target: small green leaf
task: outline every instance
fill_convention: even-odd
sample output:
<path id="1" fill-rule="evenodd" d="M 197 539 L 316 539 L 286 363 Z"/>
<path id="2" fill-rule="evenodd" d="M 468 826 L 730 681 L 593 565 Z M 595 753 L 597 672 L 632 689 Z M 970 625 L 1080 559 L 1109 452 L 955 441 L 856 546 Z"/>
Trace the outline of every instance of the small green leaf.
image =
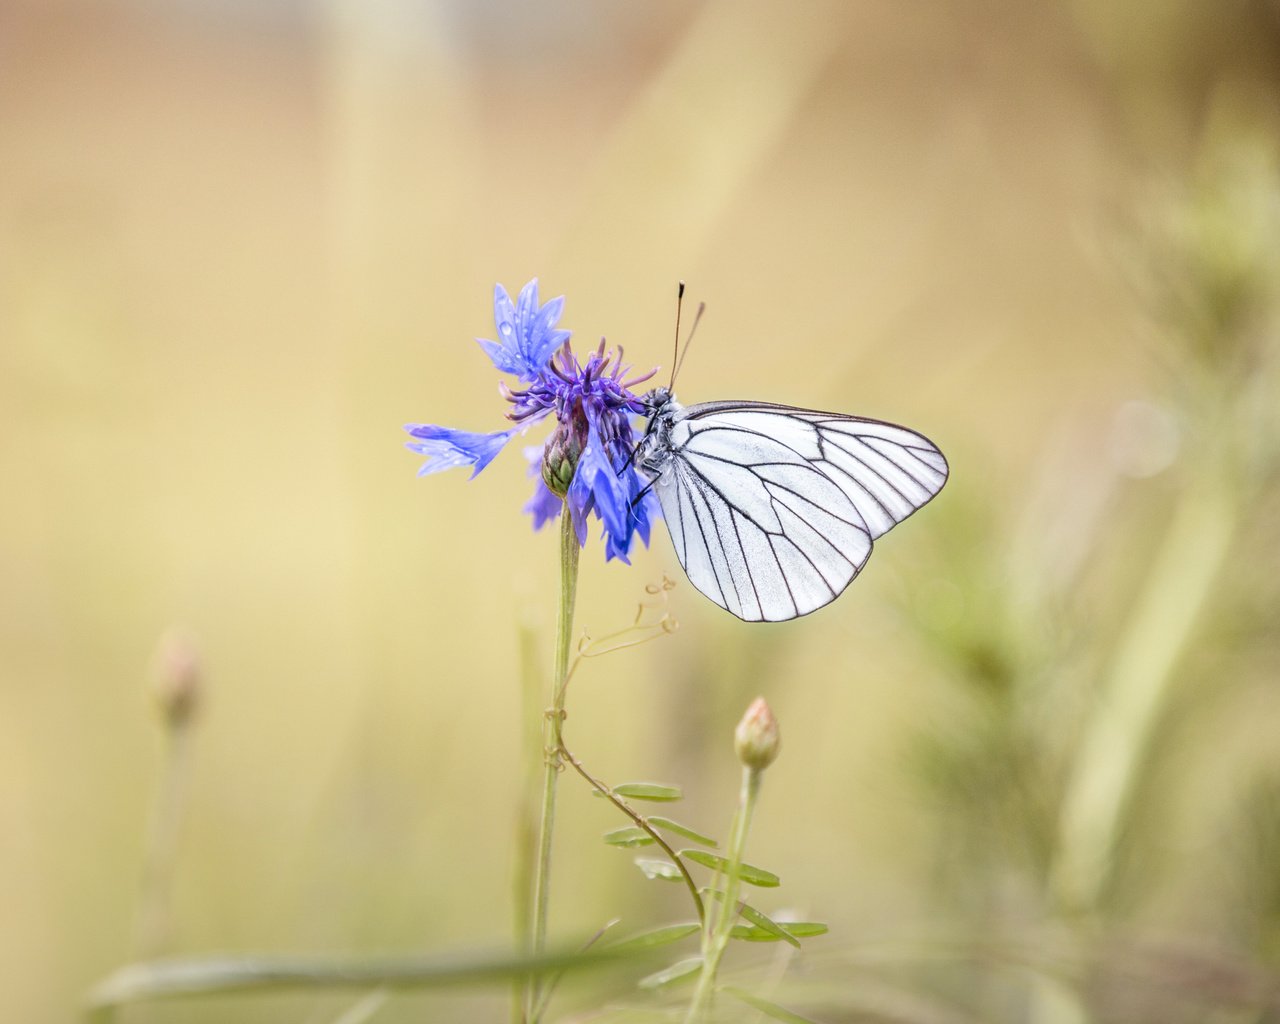
<path id="1" fill-rule="evenodd" d="M 697 933 L 701 929 L 698 923 L 685 923 L 661 927 L 636 934 L 607 945 L 610 951 L 647 949 L 679 941 L 690 935 Z"/>
<path id="2" fill-rule="evenodd" d="M 667 818 L 658 816 L 649 816 L 648 820 L 651 825 L 676 833 L 689 839 L 707 846 L 716 847 L 718 843 L 714 839 L 704 835 L 689 827 Z"/>
<path id="3" fill-rule="evenodd" d="M 696 956 L 679 961 L 665 969 L 642 979 L 638 982 L 639 987 L 646 989 L 655 989 L 687 977 L 701 970 L 703 960 L 701 956 Z"/>
<path id="4" fill-rule="evenodd" d="M 738 914 L 752 924 L 736 924 L 731 928 L 730 937 L 750 941 L 786 941 L 798 948 L 801 944 L 782 927 L 762 912 L 739 899 L 737 903 Z M 725 891 L 712 887 L 700 887 L 700 892 L 719 903 L 723 903 L 726 897 Z"/>
<path id="5" fill-rule="evenodd" d="M 743 882 L 760 887 L 776 887 L 780 885 L 780 878 L 771 872 L 742 862 L 738 867 L 738 876 Z M 690 849 L 680 851 L 680 856 L 699 864 L 727 874 L 729 865 L 725 858 L 700 850 Z"/>
<path id="6" fill-rule="evenodd" d="M 776 922 L 790 934 L 798 938 L 804 938 L 824 935 L 829 932 L 829 927 L 825 923 L 817 922 Z"/>
<path id="7" fill-rule="evenodd" d="M 655 841 L 652 836 L 643 829 L 634 826 L 630 826 L 606 833 L 603 837 L 604 842 L 610 845 L 622 847 L 634 847 L 652 845 Z"/>
<path id="8" fill-rule="evenodd" d="M 731 987 L 726 987 L 721 990 L 731 995 L 769 1017 L 787 1024 L 817 1024 L 810 1018 L 804 1017 L 778 1005 L 751 995 L 739 989 Z"/>
<path id="9" fill-rule="evenodd" d="M 730 937 L 736 940 L 752 942 L 773 942 L 780 941 L 784 937 L 777 933 L 758 926 L 736 925 L 731 928 Z M 795 940 L 791 940 L 796 945 L 800 945 Z"/>
<path id="10" fill-rule="evenodd" d="M 680 881 L 684 878 L 678 868 L 668 860 L 664 860 L 645 858 L 636 858 L 635 863 L 645 875 L 649 879 L 673 881 Z"/>
<path id="11" fill-rule="evenodd" d="M 731 938 L 755 942 L 786 941 L 798 947 L 800 943 L 796 940 L 800 937 L 809 937 L 825 934 L 828 930 L 827 926 L 814 922 L 783 923 L 771 922 L 772 928 L 767 925 L 735 925 L 731 930 Z"/>
<path id="12" fill-rule="evenodd" d="M 800 948 L 800 942 L 783 927 L 761 912 L 748 904 L 742 903 L 740 909 L 740 915 L 758 929 L 768 934 L 773 941 L 785 941 L 796 948 Z"/>
<path id="13" fill-rule="evenodd" d="M 682 799 L 682 790 L 678 787 L 655 783 L 644 783 L 639 782 L 621 784 L 612 788 L 612 792 L 617 796 L 650 801 L 667 802 L 676 801 Z M 594 791 L 597 796 L 601 795 L 598 791 Z"/>

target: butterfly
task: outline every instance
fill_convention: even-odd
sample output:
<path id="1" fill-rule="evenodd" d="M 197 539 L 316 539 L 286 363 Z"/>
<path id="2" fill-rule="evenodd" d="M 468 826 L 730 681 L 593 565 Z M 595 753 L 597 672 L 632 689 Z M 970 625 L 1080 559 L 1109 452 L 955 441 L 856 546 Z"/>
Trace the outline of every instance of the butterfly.
<path id="1" fill-rule="evenodd" d="M 752 401 L 717 401 L 681 406 L 670 387 L 656 387 L 641 398 L 648 418 L 634 457 L 659 500 L 678 559 L 694 587 L 717 604 L 745 621 L 783 621 L 809 614 L 837 598 L 867 563 L 875 540 L 926 504 L 941 490 L 949 475 L 948 461 L 932 440 L 906 427 L 862 417 Z"/>

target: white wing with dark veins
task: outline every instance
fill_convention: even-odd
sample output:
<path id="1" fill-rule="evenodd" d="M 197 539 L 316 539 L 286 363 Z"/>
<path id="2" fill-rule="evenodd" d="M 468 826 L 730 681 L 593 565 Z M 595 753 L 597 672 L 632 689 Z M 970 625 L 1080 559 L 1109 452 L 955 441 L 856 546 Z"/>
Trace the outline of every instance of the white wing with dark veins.
<path id="1" fill-rule="evenodd" d="M 861 570 L 871 552 L 872 541 L 929 501 L 945 484 L 948 464 L 936 446 L 915 431 L 879 421 L 763 403 L 713 402 L 683 408 L 672 417 L 667 458 L 654 483 L 680 562 L 698 590 L 732 613 L 747 621 L 781 621 L 810 613 L 834 600 Z"/>

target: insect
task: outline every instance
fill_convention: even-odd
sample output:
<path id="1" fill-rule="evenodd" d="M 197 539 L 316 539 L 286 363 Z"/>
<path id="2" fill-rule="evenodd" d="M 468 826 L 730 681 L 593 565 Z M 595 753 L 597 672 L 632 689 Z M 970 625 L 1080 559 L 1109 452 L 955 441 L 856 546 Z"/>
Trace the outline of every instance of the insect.
<path id="1" fill-rule="evenodd" d="M 655 388 L 642 397 L 648 419 L 634 457 L 658 497 L 680 563 L 694 586 L 718 605 L 745 621 L 783 621 L 809 614 L 836 599 L 866 564 L 875 540 L 931 500 L 945 484 L 950 469 L 944 455 L 928 438 L 908 428 L 872 419 L 753 401 L 715 401 L 685 406 L 676 401 L 672 388 L 697 323 L 696 319 L 667 386 Z"/>

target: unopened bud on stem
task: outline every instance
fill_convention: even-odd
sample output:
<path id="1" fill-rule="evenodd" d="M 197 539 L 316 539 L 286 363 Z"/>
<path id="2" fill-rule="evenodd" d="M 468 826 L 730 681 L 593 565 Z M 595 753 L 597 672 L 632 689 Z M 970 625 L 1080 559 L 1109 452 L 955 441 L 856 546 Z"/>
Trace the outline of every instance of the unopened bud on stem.
<path id="1" fill-rule="evenodd" d="M 776 759 L 780 744 L 779 729 L 777 721 L 763 697 L 756 699 L 749 707 L 736 728 L 735 735 L 735 750 L 739 759 L 745 767 L 755 772 L 763 771 Z"/>
<path id="2" fill-rule="evenodd" d="M 588 433 L 588 423 L 579 403 L 571 411 L 567 420 L 560 421 L 546 443 L 542 466 L 542 477 L 548 489 L 561 498 L 565 497 L 572 482 L 580 456 L 587 443 Z"/>
<path id="3" fill-rule="evenodd" d="M 202 672 L 199 653 L 191 636 L 182 630 L 173 629 L 163 636 L 155 657 L 153 672 L 153 692 L 161 711 L 170 726 L 184 725 L 191 717 L 199 702 Z"/>

